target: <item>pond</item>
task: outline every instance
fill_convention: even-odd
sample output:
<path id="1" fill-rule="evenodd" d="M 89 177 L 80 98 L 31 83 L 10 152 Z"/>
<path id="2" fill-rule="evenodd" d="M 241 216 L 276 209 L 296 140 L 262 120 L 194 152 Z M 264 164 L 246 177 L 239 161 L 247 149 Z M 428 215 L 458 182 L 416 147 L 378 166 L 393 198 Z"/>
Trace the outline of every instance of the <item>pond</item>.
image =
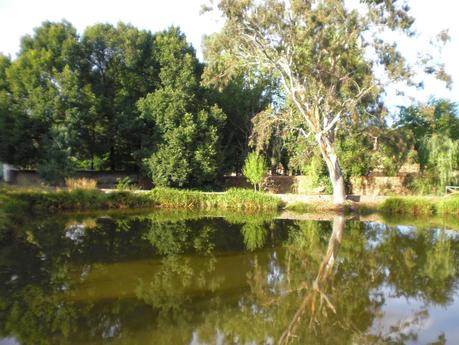
<path id="1" fill-rule="evenodd" d="M 323 220 L 278 219 L 268 216 L 219 216 L 194 213 L 157 211 L 152 213 L 117 213 L 93 215 L 71 215 L 32 221 L 0 237 L 0 345 L 36 344 L 366 344 L 459 344 L 459 233 L 441 226 L 411 225 L 394 220 L 359 220 L 336 216 Z"/>

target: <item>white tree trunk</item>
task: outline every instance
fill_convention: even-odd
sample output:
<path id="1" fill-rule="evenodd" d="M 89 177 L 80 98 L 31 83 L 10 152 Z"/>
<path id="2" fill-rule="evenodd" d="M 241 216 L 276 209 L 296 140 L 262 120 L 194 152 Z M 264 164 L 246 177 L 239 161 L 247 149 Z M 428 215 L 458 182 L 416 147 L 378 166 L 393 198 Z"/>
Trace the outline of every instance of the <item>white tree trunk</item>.
<path id="1" fill-rule="evenodd" d="M 328 138 L 326 134 L 317 134 L 316 139 L 319 145 L 320 150 L 323 158 L 326 163 L 328 169 L 330 181 L 331 181 L 333 189 L 333 203 L 337 205 L 341 205 L 345 202 L 346 198 L 344 179 L 338 160 L 336 153 L 334 142 Z"/>

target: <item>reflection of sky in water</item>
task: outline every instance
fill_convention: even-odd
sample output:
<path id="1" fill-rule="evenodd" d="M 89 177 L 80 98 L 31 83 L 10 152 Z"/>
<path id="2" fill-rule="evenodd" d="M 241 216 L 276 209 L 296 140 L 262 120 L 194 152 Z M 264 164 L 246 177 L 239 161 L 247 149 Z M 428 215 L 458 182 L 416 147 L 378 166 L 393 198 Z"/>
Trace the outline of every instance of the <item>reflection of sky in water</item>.
<path id="1" fill-rule="evenodd" d="M 75 242 L 75 244 L 80 244 L 84 241 L 85 231 L 85 226 L 82 224 L 75 224 L 70 226 L 65 229 L 65 237 Z"/>
<path id="2" fill-rule="evenodd" d="M 412 226 L 403 225 L 399 225 L 392 227 L 382 223 L 374 222 L 365 222 L 366 229 L 372 231 L 375 237 L 368 238 L 365 248 L 368 249 L 372 249 L 376 247 L 384 238 L 384 236 L 387 236 L 387 231 L 397 231 L 406 236 L 414 238 L 416 235 L 416 227 Z M 433 234 L 433 238 L 437 240 L 439 236 L 445 236 L 447 240 L 459 239 L 459 231 L 440 228 L 430 228 L 425 231 L 429 231 Z"/>
<path id="3" fill-rule="evenodd" d="M 415 344 L 426 344 L 434 342 L 443 334 L 446 336 L 446 344 L 459 344 L 459 319 L 453 316 L 459 314 L 459 294 L 456 292 L 453 303 L 447 307 L 441 306 L 431 306 L 427 305 L 421 301 L 413 298 L 399 297 L 394 296 L 392 289 L 386 286 L 377 291 L 384 294 L 385 302 L 383 307 L 381 316 L 375 319 L 370 334 L 395 335 L 390 331 L 393 326 L 397 327 L 406 323 L 406 327 L 402 327 L 404 335 L 411 331 L 417 335 L 417 339 L 406 342 L 406 345 Z"/>
<path id="4" fill-rule="evenodd" d="M 0 345 L 20 345 L 16 340 L 14 337 L 10 337 L 6 338 L 0 339 Z"/>
<path id="5" fill-rule="evenodd" d="M 459 294 L 457 290 L 453 296 L 453 303 L 447 306 L 427 305 L 420 300 L 413 298 L 406 298 L 405 296 L 397 297 L 390 286 L 386 285 L 372 292 L 373 296 L 381 292 L 384 296 L 385 302 L 382 308 L 381 313 L 375 320 L 369 333 L 394 336 L 394 327 L 401 327 L 403 335 L 412 332 L 416 334 L 417 338 L 406 342 L 405 345 L 414 344 L 427 344 L 437 341 L 439 336 L 444 335 L 446 338 L 446 344 L 459 344 L 459 318 L 453 316 L 459 316 Z M 367 229 L 372 230 L 375 236 L 367 240 L 366 248 L 368 249 L 377 247 L 382 241 L 384 236 L 387 236 L 387 231 L 395 230 L 407 237 L 415 237 L 417 228 L 413 226 L 401 225 L 390 227 L 384 224 L 375 222 L 366 223 Z M 449 240 L 457 240 L 459 237 L 459 232 L 452 230 L 437 228 L 432 228 L 425 231 L 431 232 L 433 240 L 437 240 L 441 236 Z"/>

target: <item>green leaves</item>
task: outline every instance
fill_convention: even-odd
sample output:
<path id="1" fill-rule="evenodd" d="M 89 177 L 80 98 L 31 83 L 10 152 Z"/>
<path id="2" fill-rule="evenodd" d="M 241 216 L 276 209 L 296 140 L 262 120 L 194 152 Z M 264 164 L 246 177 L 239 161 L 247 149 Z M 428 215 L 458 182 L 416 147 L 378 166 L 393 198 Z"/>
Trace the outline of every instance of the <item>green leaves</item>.
<path id="1" fill-rule="evenodd" d="M 268 169 L 264 157 L 260 155 L 255 152 L 250 152 L 247 157 L 242 171 L 244 175 L 254 186 L 255 190 L 261 190 L 261 184 L 264 180 L 267 174 Z"/>
<path id="2" fill-rule="evenodd" d="M 178 29 L 172 28 L 156 36 L 156 42 L 159 48 L 158 56 L 160 68 L 159 72 L 161 84 L 160 88 L 149 94 L 138 102 L 138 107 L 142 118 L 150 120 L 153 127 L 152 145 L 149 155 L 144 162 L 146 169 L 156 185 L 180 187 L 185 186 L 197 186 L 214 181 L 219 170 L 221 157 L 220 138 L 220 130 L 225 120 L 225 114 L 216 106 L 210 107 L 203 91 L 198 84 L 200 68 L 194 52 Z"/>

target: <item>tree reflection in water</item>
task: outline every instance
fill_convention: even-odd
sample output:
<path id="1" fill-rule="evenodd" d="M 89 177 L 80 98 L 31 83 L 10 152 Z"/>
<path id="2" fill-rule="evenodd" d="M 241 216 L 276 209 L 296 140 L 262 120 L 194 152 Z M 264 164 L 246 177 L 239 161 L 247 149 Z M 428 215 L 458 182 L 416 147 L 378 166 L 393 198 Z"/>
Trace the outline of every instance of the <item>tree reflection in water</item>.
<path id="1" fill-rule="evenodd" d="M 34 223 L 10 233 L 1 243 L 0 268 L 0 337 L 13 337 L 21 344 L 102 344 L 109 341 L 114 344 L 190 344 L 212 344 L 217 341 L 222 344 L 407 344 L 417 342 L 432 308 L 454 304 L 458 283 L 459 237 L 454 233 L 440 230 L 414 229 L 348 220 L 338 215 L 330 221 L 300 221 L 276 220 L 265 217 L 225 218 L 175 213 L 117 216 L 86 219 L 58 219 Z M 419 302 L 418 310 L 404 318 L 388 319 L 384 311 L 393 299 L 413 299 Z M 431 334 L 428 340 L 443 345 L 448 336 L 439 329 L 435 340 Z"/>

